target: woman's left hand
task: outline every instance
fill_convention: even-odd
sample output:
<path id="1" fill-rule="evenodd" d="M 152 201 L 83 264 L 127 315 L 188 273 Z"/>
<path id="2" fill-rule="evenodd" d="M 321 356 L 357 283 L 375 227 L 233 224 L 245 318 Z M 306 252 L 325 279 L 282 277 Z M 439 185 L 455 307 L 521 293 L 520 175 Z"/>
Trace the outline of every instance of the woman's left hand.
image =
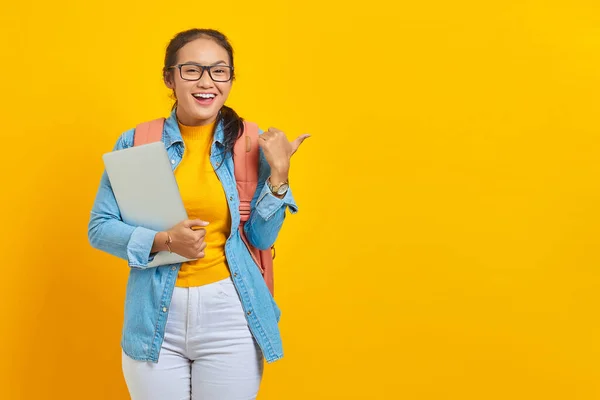
<path id="1" fill-rule="evenodd" d="M 306 134 L 301 135 L 293 141 L 289 142 L 284 132 L 274 128 L 270 128 L 260 136 L 258 142 L 271 169 L 271 175 L 276 181 L 281 182 L 286 181 L 288 177 L 291 156 L 297 151 L 299 147 L 310 135 Z"/>

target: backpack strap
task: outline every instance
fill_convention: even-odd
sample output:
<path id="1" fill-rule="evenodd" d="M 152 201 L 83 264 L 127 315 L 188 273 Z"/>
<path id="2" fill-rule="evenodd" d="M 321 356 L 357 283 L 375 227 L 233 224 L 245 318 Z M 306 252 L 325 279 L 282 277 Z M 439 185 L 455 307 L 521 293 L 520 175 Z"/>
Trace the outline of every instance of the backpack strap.
<path id="1" fill-rule="evenodd" d="M 236 141 L 234 147 L 234 172 L 240 200 L 240 212 L 241 222 L 245 222 L 249 219 L 251 208 L 251 202 L 254 196 L 258 183 L 259 151 L 258 139 L 259 133 L 258 125 L 252 122 L 244 121 L 244 125 L 243 134 Z"/>
<path id="2" fill-rule="evenodd" d="M 165 118 L 159 118 L 157 119 L 141 123 L 136 126 L 134 134 L 134 146 L 137 146 L 157 142 L 162 140 L 163 131 L 165 120 Z"/>

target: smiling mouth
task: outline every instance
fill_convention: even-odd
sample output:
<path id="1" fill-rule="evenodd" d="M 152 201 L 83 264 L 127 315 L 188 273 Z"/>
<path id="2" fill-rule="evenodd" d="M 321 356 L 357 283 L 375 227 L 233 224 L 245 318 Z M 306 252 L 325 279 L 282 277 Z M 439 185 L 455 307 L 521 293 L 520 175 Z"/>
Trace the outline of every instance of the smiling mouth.
<path id="1" fill-rule="evenodd" d="M 196 93 L 192 94 L 192 96 L 197 99 L 213 99 L 217 96 L 215 94 L 209 93 Z"/>
<path id="2" fill-rule="evenodd" d="M 202 106 L 211 106 L 214 101 L 216 97 L 216 94 L 212 93 L 195 93 L 191 95 L 195 100 L 196 103 Z"/>

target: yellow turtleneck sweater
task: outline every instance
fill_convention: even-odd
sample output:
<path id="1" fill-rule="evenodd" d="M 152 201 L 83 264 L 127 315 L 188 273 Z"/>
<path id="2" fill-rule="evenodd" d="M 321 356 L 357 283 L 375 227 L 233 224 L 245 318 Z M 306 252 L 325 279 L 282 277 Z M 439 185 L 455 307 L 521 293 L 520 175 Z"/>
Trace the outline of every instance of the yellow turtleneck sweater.
<path id="1" fill-rule="evenodd" d="M 175 175 L 184 205 L 190 219 L 199 219 L 210 223 L 206 228 L 205 241 L 207 245 L 204 258 L 182 264 L 176 283 L 177 287 L 186 287 L 199 286 L 211 283 L 227 278 L 230 274 L 226 261 L 224 249 L 226 240 L 230 233 L 231 219 L 224 189 L 210 162 L 210 151 L 213 139 L 214 123 L 203 126 L 186 126 L 179 123 L 179 127 L 184 141 L 185 149 L 182 160 L 175 171 Z"/>

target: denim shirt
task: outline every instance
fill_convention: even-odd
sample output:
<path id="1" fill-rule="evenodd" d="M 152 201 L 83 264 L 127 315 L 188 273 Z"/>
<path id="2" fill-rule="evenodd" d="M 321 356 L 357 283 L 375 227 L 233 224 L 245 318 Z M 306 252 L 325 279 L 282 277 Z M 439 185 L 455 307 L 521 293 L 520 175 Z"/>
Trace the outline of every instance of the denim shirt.
<path id="1" fill-rule="evenodd" d="M 88 228 L 89 241 L 93 247 L 126 260 L 130 268 L 127 285 L 121 346 L 126 355 L 136 360 L 158 362 L 172 295 L 181 263 L 156 267 L 148 267 L 154 256 L 151 252 L 156 231 L 137 226 L 131 226 L 123 222 L 107 175 L 104 171 L 92 210 Z M 231 230 L 225 245 L 225 252 L 232 279 L 240 298 L 249 327 L 267 362 L 273 362 L 283 357 L 282 343 L 278 326 L 280 311 L 269 291 L 259 270 L 239 234 L 240 212 L 232 156 L 222 157 L 224 135 L 222 123 L 217 123 L 211 148 L 210 161 L 224 188 L 231 216 Z M 261 149 L 259 160 L 259 177 L 257 189 L 251 204 L 251 215 L 244 227 L 249 243 L 261 249 L 267 249 L 274 243 L 284 220 L 286 208 L 293 214 L 298 211 L 290 189 L 282 199 L 274 197 L 265 183 L 270 174 L 270 168 Z M 174 110 L 165 122 L 162 140 L 167 150 L 174 171 L 182 160 L 185 148 Z M 120 150 L 133 146 L 134 128 L 122 133 L 113 150 Z M 202 182 L 198 182 L 198 187 L 201 191 Z"/>

